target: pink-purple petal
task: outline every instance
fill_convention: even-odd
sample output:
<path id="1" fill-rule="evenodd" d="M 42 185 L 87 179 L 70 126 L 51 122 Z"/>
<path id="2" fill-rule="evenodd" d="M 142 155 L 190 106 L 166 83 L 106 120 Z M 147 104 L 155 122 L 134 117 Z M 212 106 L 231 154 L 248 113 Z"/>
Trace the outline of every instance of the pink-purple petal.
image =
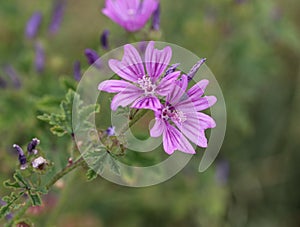
<path id="1" fill-rule="evenodd" d="M 163 96 L 167 96 L 173 88 L 174 84 L 174 81 L 179 77 L 180 73 L 180 71 L 176 71 L 176 72 L 171 73 L 164 77 L 160 82 L 156 89 L 156 91 L 159 95 Z"/>
<path id="2" fill-rule="evenodd" d="M 193 103 L 196 111 L 201 111 L 209 108 L 214 105 L 217 102 L 217 98 L 214 96 L 206 96 L 202 97 L 197 99 L 199 100 L 194 100 Z"/>
<path id="3" fill-rule="evenodd" d="M 194 148 L 192 146 L 188 141 L 183 135 L 180 131 L 178 131 L 175 127 L 171 125 L 167 125 L 166 128 L 166 130 L 164 130 L 163 137 L 163 143 L 164 149 L 166 153 L 171 154 L 175 151 L 173 150 L 179 150 L 185 153 L 194 154 L 195 152 Z"/>
<path id="4" fill-rule="evenodd" d="M 114 111 L 120 106 L 124 107 L 127 106 L 133 102 L 141 96 L 143 92 L 142 90 L 132 85 L 133 86 L 127 87 L 121 92 L 115 95 L 111 103 L 111 109 Z"/>
<path id="5" fill-rule="evenodd" d="M 176 105 L 182 98 L 185 93 L 186 95 L 185 91 L 188 83 L 186 77 L 183 77 L 181 81 L 176 81 L 176 82 L 173 87 L 173 88 L 167 96 L 166 99 L 167 102 L 173 104 L 171 105 Z"/>
<path id="6" fill-rule="evenodd" d="M 162 119 L 158 118 L 156 118 L 155 121 L 155 123 L 153 127 L 151 128 L 150 133 L 151 137 L 157 137 L 162 136 L 160 135 L 164 132 L 165 126 L 165 124 Z"/>
<path id="7" fill-rule="evenodd" d="M 160 76 L 161 76 L 163 72 L 168 66 L 170 62 L 172 55 L 172 49 L 168 46 L 161 50 L 155 49 L 154 46 L 155 43 L 152 41 L 148 44 L 145 55 L 145 59 L 146 69 L 149 76 L 155 80 L 156 79 Z"/>
<path id="8" fill-rule="evenodd" d="M 131 84 L 130 83 L 123 80 L 108 80 L 101 82 L 98 86 L 98 90 L 107 92 L 111 93 L 115 93 L 123 91 L 126 87 L 135 86 Z"/>
<path id="9" fill-rule="evenodd" d="M 131 108 L 142 109 L 151 109 L 155 111 L 156 110 L 161 107 L 161 104 L 159 100 L 156 96 L 144 96 L 146 97 L 141 97 L 134 102 L 131 106 Z"/>
<path id="10" fill-rule="evenodd" d="M 124 55 L 122 59 L 122 61 L 120 61 L 113 59 L 109 60 L 109 65 L 112 70 L 123 79 L 133 82 L 135 82 L 140 78 L 144 76 L 145 74 L 143 63 L 139 54 L 135 48 L 132 45 L 128 44 L 124 46 Z"/>
<path id="11" fill-rule="evenodd" d="M 189 89 L 187 93 L 192 100 L 196 100 L 201 97 L 204 93 L 206 88 L 209 83 L 209 81 L 205 79 L 200 81 L 199 82 Z"/>
<path id="12" fill-rule="evenodd" d="M 204 133 L 204 129 L 200 127 L 200 125 L 199 120 L 195 119 L 191 120 L 190 119 L 179 125 L 178 123 L 176 124 L 177 126 L 184 135 L 191 141 L 197 145 L 201 147 L 207 147 L 207 140 Z"/>

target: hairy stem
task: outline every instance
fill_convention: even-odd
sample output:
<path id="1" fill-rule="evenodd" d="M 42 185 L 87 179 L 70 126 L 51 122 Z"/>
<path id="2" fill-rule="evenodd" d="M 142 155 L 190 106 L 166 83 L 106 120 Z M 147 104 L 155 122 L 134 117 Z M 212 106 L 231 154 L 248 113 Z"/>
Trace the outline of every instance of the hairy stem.
<path id="1" fill-rule="evenodd" d="M 70 172 L 75 169 L 79 166 L 83 165 L 85 162 L 83 158 L 84 157 L 80 157 L 79 159 L 75 161 L 72 165 L 68 166 L 67 166 L 64 168 L 54 176 L 46 186 L 46 189 L 49 190 L 51 186 L 52 186 L 61 178 Z"/>
<path id="2" fill-rule="evenodd" d="M 135 114 L 134 117 L 130 122 L 129 120 L 129 124 L 125 125 L 124 126 L 120 131 L 120 135 L 124 134 L 129 128 L 130 128 L 140 119 L 147 113 L 147 109 L 142 109 L 138 110 Z"/>

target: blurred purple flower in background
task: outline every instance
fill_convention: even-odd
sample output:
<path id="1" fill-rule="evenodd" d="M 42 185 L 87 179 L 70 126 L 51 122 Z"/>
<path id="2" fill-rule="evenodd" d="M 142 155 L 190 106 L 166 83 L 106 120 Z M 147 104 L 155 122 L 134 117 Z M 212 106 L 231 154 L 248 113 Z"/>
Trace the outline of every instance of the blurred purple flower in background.
<path id="1" fill-rule="evenodd" d="M 92 49 L 88 48 L 86 49 L 85 50 L 85 55 L 89 65 L 93 65 L 97 68 L 101 68 L 101 62 L 99 58 L 100 58 L 100 57 L 96 51 Z"/>
<path id="2" fill-rule="evenodd" d="M 35 37 L 36 36 L 40 26 L 42 19 L 42 14 L 39 12 L 35 12 L 30 18 L 27 22 L 26 28 L 25 31 L 25 36 L 29 39 L 31 39 Z"/>
<path id="3" fill-rule="evenodd" d="M 99 90 L 111 93 L 119 93 L 113 97 L 111 104 L 111 109 L 115 111 L 119 105 L 120 106 L 124 107 L 131 104 L 131 108 L 142 109 L 142 108 L 155 110 L 161 106 L 158 96 L 165 96 L 169 93 L 173 86 L 174 81 L 178 78 L 181 72 L 175 72 L 170 74 L 165 77 L 162 76 L 172 57 L 172 49 L 168 46 L 161 50 L 153 48 L 155 44 L 152 40 L 147 47 L 145 55 L 145 59 L 146 73 L 143 62 L 137 50 L 132 45 L 128 44 L 124 46 L 124 55 L 121 61 L 113 59 L 109 59 L 109 65 L 112 70 L 124 80 L 107 80 L 99 84 L 98 88 Z"/>
<path id="4" fill-rule="evenodd" d="M 216 180 L 217 182 L 222 185 L 226 184 L 228 179 L 229 173 L 229 162 L 227 160 L 223 159 L 216 162 L 216 176 L 215 174 Z"/>
<path id="5" fill-rule="evenodd" d="M 101 33 L 100 41 L 102 48 L 106 50 L 109 49 L 108 41 L 109 31 L 110 30 L 104 30 L 102 34 Z"/>
<path id="6" fill-rule="evenodd" d="M 14 87 L 18 89 L 22 86 L 21 85 L 20 77 L 16 71 L 11 65 L 6 65 L 8 66 L 5 66 L 3 70 L 10 78 L 12 82 Z"/>
<path id="7" fill-rule="evenodd" d="M 52 12 L 52 16 L 50 24 L 48 29 L 49 29 L 50 34 L 56 34 L 58 31 L 61 25 L 63 19 L 65 8 L 66 3 L 65 0 L 56 0 L 54 3 L 53 9 Z"/>
<path id="8" fill-rule="evenodd" d="M 0 78 L 0 88 L 5 88 L 7 84 L 5 80 L 1 77 Z"/>
<path id="9" fill-rule="evenodd" d="M 39 73 L 43 72 L 45 65 L 45 53 L 43 45 L 39 42 L 38 41 L 35 45 L 35 68 L 38 73 Z"/>
<path id="10" fill-rule="evenodd" d="M 81 77 L 81 65 L 79 61 L 75 61 L 74 64 L 73 68 L 74 78 L 76 81 L 80 81 Z"/>
<path id="11" fill-rule="evenodd" d="M 121 26 L 126 30 L 132 32 L 138 31 L 138 30 L 142 29 L 150 18 L 153 13 L 157 8 L 159 3 L 155 0 L 142 0 L 144 1 L 138 0 L 106 0 L 106 4 L 105 7 L 102 11 L 102 13 Z"/>
<path id="12" fill-rule="evenodd" d="M 151 27 L 152 29 L 157 31 L 160 30 L 160 4 L 158 4 L 157 9 L 153 12 L 152 19 L 152 25 Z"/>

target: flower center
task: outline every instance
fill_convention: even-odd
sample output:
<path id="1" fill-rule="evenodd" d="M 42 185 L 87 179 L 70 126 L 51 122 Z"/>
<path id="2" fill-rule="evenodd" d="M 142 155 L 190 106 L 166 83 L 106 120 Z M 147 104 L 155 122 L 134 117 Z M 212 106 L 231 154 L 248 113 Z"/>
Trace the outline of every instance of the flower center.
<path id="1" fill-rule="evenodd" d="M 141 89 L 142 87 L 143 91 L 144 89 L 145 95 L 155 95 L 155 93 L 156 85 L 152 83 L 151 78 L 148 76 L 144 75 L 142 78 L 138 79 L 138 81 L 137 82 Z"/>
<path id="2" fill-rule="evenodd" d="M 168 120 L 170 119 L 175 122 L 175 121 L 181 123 L 182 123 L 187 120 L 187 119 L 183 112 L 181 111 L 176 110 L 175 108 L 169 105 L 167 105 L 164 109 L 163 107 L 162 113 L 162 117 L 164 120 Z"/>

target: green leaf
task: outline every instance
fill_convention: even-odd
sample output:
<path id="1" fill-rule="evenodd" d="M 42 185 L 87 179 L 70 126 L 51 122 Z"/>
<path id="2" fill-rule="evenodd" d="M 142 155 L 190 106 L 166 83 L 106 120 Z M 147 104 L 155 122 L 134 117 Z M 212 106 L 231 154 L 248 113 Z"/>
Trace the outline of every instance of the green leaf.
<path id="1" fill-rule="evenodd" d="M 120 167 L 113 156 L 108 152 L 107 152 L 105 148 L 101 147 L 95 150 L 86 154 L 85 157 L 86 158 L 88 163 L 93 170 L 97 173 L 101 173 L 103 172 L 105 167 L 106 167 L 111 171 L 117 175 L 120 175 Z"/>
<path id="2" fill-rule="evenodd" d="M 110 155 L 109 154 L 110 159 L 109 160 L 110 171 L 111 171 L 115 174 L 119 176 L 121 175 L 120 168 L 120 167 L 114 158 Z"/>
<path id="3" fill-rule="evenodd" d="M 7 180 L 3 182 L 4 187 L 9 188 L 15 189 L 19 188 L 23 188 L 22 187 L 17 181 L 12 182 L 9 180 Z"/>
<path id="4" fill-rule="evenodd" d="M 13 176 L 14 180 L 15 179 L 17 183 L 23 185 L 25 187 L 30 187 L 26 180 L 19 171 L 16 171 L 14 175 Z"/>
<path id="5" fill-rule="evenodd" d="M 29 195 L 32 201 L 33 206 L 40 206 L 42 203 L 41 199 L 38 193 L 33 193 L 30 191 L 29 190 Z"/>
<path id="6" fill-rule="evenodd" d="M 0 209 L 0 219 L 4 218 L 10 211 L 10 205 L 9 204 L 2 206 Z"/>
<path id="7" fill-rule="evenodd" d="M 52 126 L 50 130 L 54 134 L 58 136 L 62 136 L 66 134 L 71 134 L 74 132 L 90 130 L 89 129 L 94 126 L 88 121 L 90 116 L 94 113 L 99 113 L 100 109 L 99 105 L 95 104 L 83 106 L 83 102 L 80 100 L 80 96 L 73 90 L 69 89 L 65 96 L 64 100 L 62 100 L 60 104 L 60 108 L 61 112 L 59 113 L 54 113 L 48 114 L 46 113 L 42 115 L 38 116 L 38 119 L 48 122 Z M 76 110 L 76 115 L 77 119 L 73 119 L 78 123 L 73 130 L 72 120 L 73 120 L 72 112 Z M 74 102 L 76 104 L 73 111 L 73 106 Z M 47 100 L 44 102 L 47 103 Z"/>
<path id="8" fill-rule="evenodd" d="M 57 110 L 57 109 L 60 104 L 60 99 L 55 97 L 46 95 L 37 102 L 37 108 L 40 110 L 44 111 L 49 112 Z"/>
<path id="9" fill-rule="evenodd" d="M 92 169 L 88 169 L 87 174 L 86 172 L 87 180 L 90 181 L 91 181 L 97 178 L 98 175 L 97 172 L 96 172 Z"/>
<path id="10" fill-rule="evenodd" d="M 57 125 L 53 127 L 49 130 L 53 133 L 53 134 L 58 136 L 60 137 L 66 134 L 67 132 L 65 129 L 60 126 Z"/>
<path id="11" fill-rule="evenodd" d="M 71 89 L 75 91 L 76 89 L 76 84 L 73 78 L 71 81 L 71 79 L 64 77 L 63 77 L 60 82 L 61 82 L 61 83 L 67 90 Z"/>

